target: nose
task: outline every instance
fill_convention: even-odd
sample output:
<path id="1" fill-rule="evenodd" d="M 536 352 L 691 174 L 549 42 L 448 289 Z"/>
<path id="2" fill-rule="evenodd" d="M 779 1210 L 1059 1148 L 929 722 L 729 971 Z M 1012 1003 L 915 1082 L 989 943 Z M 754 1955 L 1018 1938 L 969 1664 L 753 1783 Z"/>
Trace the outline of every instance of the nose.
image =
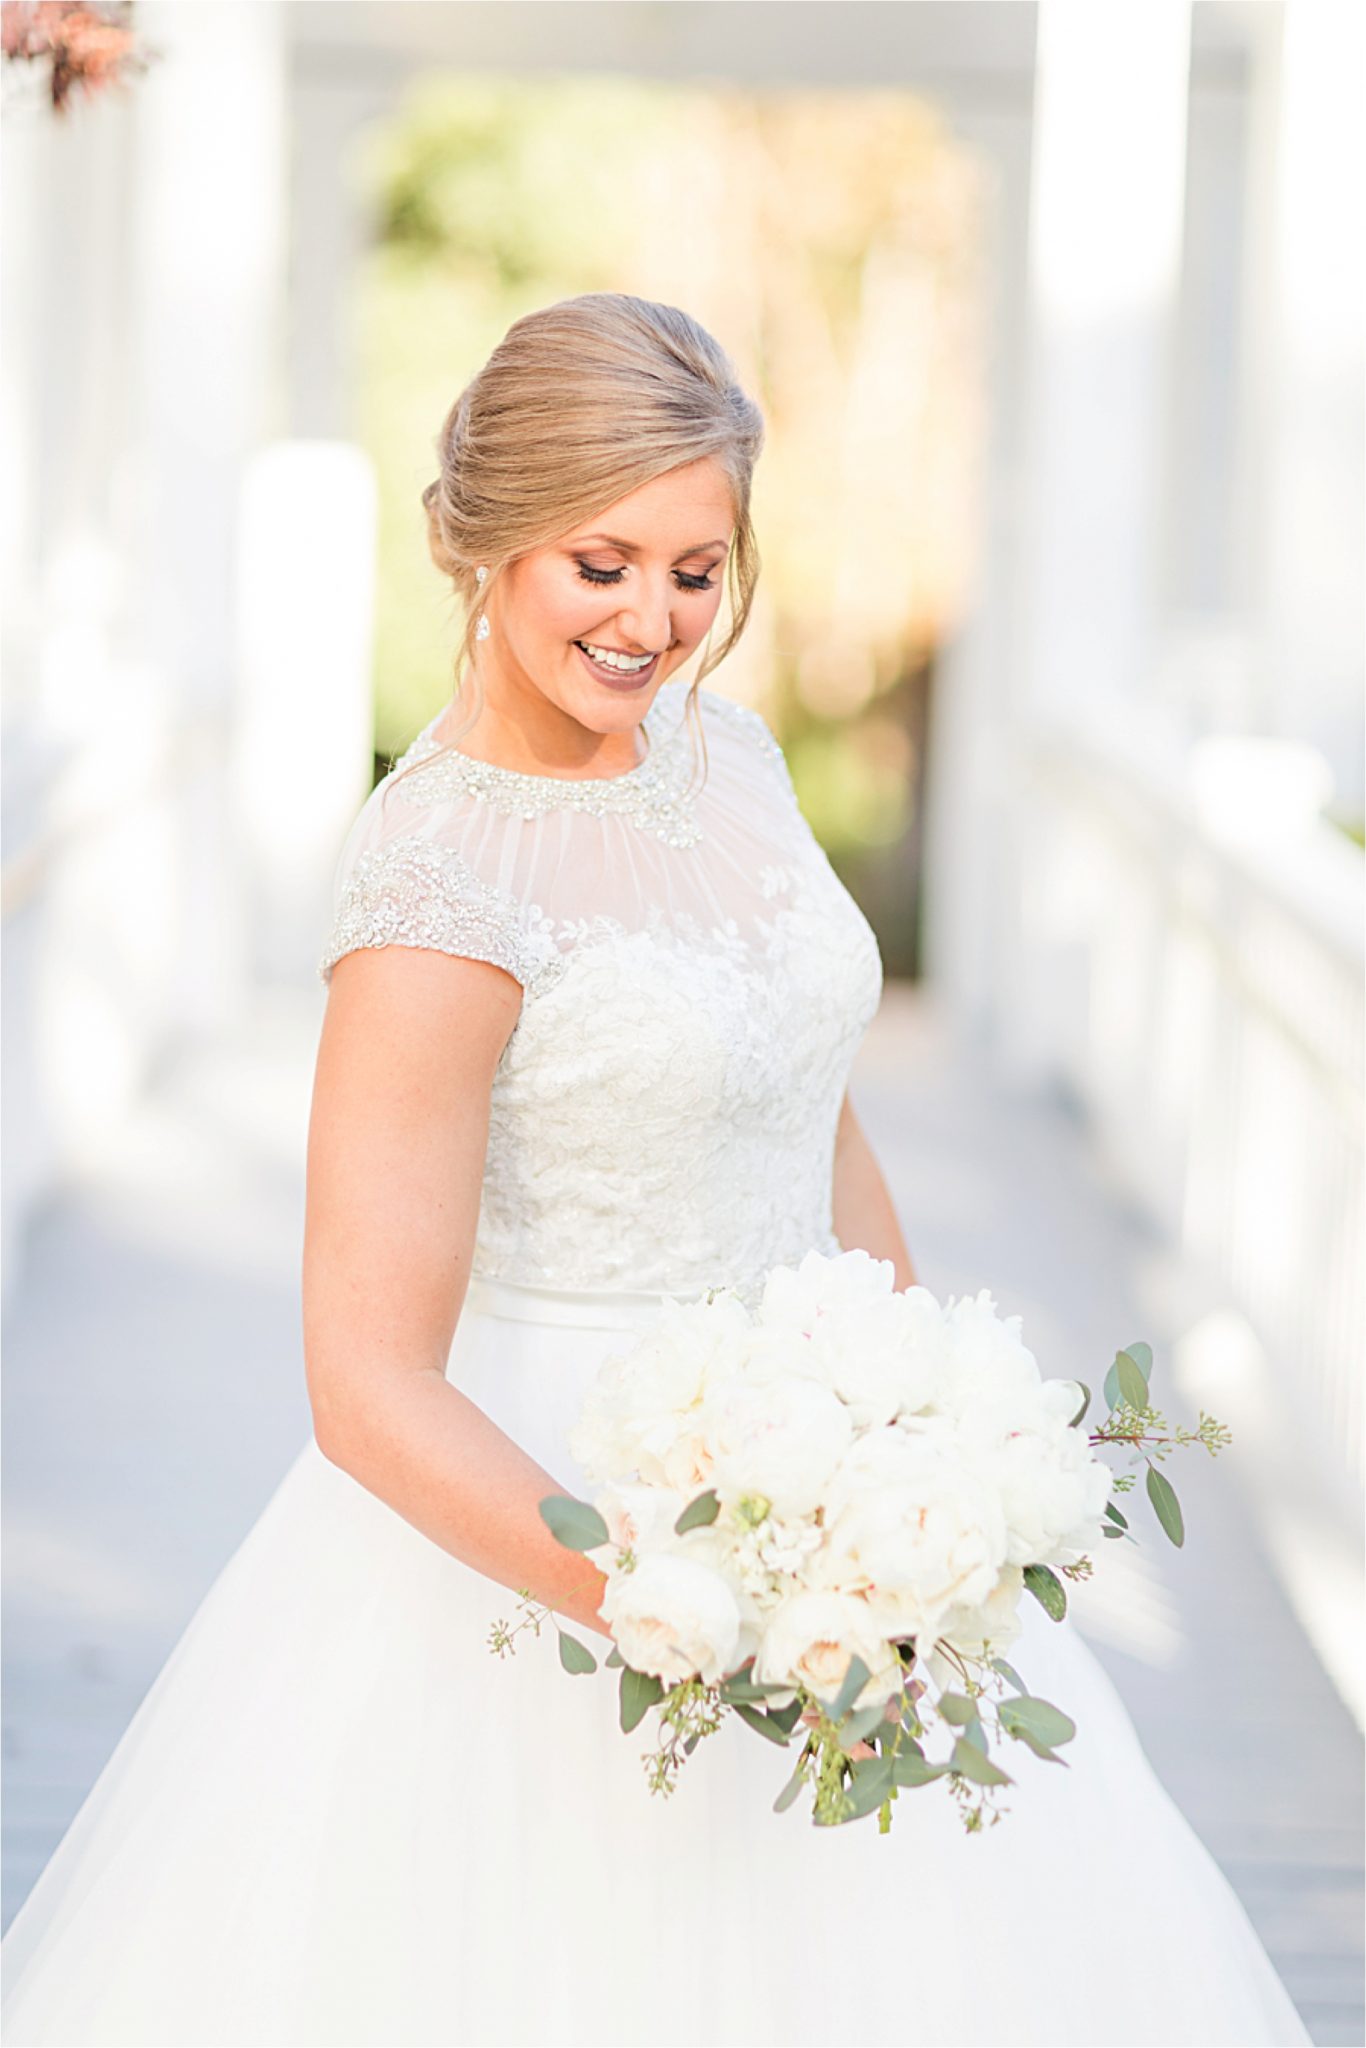
<path id="1" fill-rule="evenodd" d="M 643 577 L 638 580 L 633 603 L 623 606 L 618 614 L 622 634 L 633 646 L 643 652 L 655 653 L 665 651 L 673 642 L 670 594 L 667 586 Z"/>

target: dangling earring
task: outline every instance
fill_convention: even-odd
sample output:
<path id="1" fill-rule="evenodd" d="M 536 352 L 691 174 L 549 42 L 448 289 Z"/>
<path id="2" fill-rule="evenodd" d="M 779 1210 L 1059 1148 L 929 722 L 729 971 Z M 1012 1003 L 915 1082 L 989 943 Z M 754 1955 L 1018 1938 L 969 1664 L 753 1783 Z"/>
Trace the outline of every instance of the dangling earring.
<path id="1" fill-rule="evenodd" d="M 489 637 L 491 630 L 487 615 L 481 611 L 477 623 L 475 636 L 477 640 L 483 640 Z M 478 585 L 482 587 L 488 575 L 488 570 L 486 566 L 478 566 L 475 573 Z"/>

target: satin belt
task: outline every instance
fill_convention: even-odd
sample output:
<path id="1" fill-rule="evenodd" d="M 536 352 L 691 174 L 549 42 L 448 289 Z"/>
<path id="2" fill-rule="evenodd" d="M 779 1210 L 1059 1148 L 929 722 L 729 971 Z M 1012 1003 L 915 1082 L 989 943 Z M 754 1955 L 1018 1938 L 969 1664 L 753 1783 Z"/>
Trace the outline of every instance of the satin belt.
<path id="1" fill-rule="evenodd" d="M 609 1330 L 631 1330 L 653 1323 L 665 1300 L 695 1301 L 705 1289 L 685 1294 L 656 1291 L 566 1289 L 528 1284 L 475 1273 L 469 1278 L 464 1306 L 474 1312 L 508 1320 L 546 1323 L 561 1326 Z"/>

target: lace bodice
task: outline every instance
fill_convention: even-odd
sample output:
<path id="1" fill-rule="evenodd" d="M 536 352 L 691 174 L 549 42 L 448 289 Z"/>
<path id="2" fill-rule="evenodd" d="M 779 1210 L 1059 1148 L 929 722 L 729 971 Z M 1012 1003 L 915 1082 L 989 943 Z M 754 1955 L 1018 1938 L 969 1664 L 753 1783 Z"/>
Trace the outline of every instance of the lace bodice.
<path id="1" fill-rule="evenodd" d="M 522 984 L 523 1004 L 495 1075 L 474 1269 L 493 1278 L 561 1289 L 660 1289 L 687 1295 L 726 1283 L 750 1294 L 769 1265 L 836 1248 L 831 1209 L 834 1138 L 850 1061 L 880 999 L 881 965 L 873 932 L 834 873 L 799 809 L 780 748 L 760 715 L 704 688 L 697 693 L 708 756 L 701 788 L 684 680 L 663 684 L 644 720 L 649 753 L 633 771 L 609 779 L 573 780 L 519 774 L 436 749 L 432 720 L 362 806 L 337 863 L 333 925 L 318 973 L 355 947 L 409 943 L 496 963 Z M 431 755 L 430 765 L 396 781 L 398 771 Z"/>

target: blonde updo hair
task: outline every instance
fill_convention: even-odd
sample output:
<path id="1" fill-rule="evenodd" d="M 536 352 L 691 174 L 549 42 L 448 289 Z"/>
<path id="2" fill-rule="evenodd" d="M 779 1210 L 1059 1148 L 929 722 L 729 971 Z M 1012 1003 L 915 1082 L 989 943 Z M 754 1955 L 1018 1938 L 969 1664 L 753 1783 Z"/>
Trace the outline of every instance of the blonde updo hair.
<path id="1" fill-rule="evenodd" d="M 659 475 L 702 458 L 716 458 L 731 484 L 736 528 L 726 570 L 731 620 L 721 644 L 712 651 L 709 633 L 686 706 L 703 760 L 706 752 L 696 700 L 698 686 L 738 641 L 749 617 L 760 565 L 750 514 L 753 469 L 765 437 L 762 413 L 740 386 L 726 352 L 697 321 L 676 307 L 621 293 L 597 292 L 562 300 L 517 319 L 451 408 L 438 439 L 439 475 L 423 492 L 432 561 L 450 580 L 467 613 L 454 665 L 457 692 L 467 671 L 474 678 L 476 701 L 444 753 L 475 723 L 484 705 L 473 663 L 477 618 L 512 561 L 558 538 Z M 489 571 L 481 587 L 475 577 L 479 564 Z"/>

